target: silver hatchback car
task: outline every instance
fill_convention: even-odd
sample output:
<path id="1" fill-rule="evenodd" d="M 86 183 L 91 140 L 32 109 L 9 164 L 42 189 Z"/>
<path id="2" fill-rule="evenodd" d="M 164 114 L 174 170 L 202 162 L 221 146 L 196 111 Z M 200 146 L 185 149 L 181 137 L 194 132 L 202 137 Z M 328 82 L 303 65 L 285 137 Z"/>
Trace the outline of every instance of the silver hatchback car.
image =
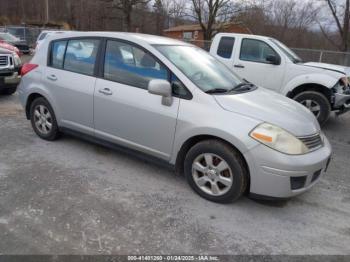
<path id="1" fill-rule="evenodd" d="M 224 65 L 206 52 L 190 44 L 162 37 L 140 34 L 96 32 L 69 32 L 50 36 L 41 46 L 29 64 L 25 64 L 22 69 L 22 78 L 19 88 L 20 99 L 37 135 L 45 140 L 56 140 L 62 132 L 77 133 L 95 141 L 120 146 L 147 154 L 160 161 L 165 161 L 184 173 L 191 187 L 201 196 L 211 201 L 228 202 L 236 200 L 245 192 L 255 196 L 262 196 L 270 198 L 288 198 L 309 190 L 320 178 L 326 170 L 331 156 L 331 147 L 313 114 L 304 107 L 289 99 L 260 87 L 255 86 L 239 78 Z"/>

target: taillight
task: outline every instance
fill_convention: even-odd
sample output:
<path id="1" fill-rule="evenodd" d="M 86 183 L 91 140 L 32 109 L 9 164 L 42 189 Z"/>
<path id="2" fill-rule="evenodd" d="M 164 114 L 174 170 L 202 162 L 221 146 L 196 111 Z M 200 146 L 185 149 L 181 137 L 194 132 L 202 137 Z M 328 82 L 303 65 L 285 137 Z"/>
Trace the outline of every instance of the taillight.
<path id="1" fill-rule="evenodd" d="M 22 77 L 31 71 L 38 67 L 38 65 L 37 64 L 33 64 L 27 63 L 23 65 L 21 69 L 21 75 Z"/>

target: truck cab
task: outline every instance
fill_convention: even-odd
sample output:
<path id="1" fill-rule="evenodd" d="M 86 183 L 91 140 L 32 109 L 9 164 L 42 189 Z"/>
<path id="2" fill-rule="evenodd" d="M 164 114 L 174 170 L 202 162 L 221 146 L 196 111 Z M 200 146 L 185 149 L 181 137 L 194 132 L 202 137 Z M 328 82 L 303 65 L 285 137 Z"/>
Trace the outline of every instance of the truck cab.
<path id="1" fill-rule="evenodd" d="M 242 78 L 251 83 L 274 91 L 293 99 L 299 102 L 312 111 L 322 125 L 328 118 L 331 111 L 335 111 L 338 115 L 344 113 L 350 109 L 350 91 L 348 78 L 350 71 L 345 67 L 321 63 L 305 63 L 290 49 L 282 43 L 275 39 L 270 37 L 255 35 L 224 33 L 216 34 L 210 49 L 210 53 L 217 58 Z"/>

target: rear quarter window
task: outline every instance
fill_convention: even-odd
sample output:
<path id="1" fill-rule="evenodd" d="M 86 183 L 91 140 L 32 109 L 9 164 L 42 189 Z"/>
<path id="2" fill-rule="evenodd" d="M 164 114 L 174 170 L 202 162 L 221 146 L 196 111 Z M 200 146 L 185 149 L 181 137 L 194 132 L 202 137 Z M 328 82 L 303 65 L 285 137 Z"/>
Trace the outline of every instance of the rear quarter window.
<path id="1" fill-rule="evenodd" d="M 49 65 L 55 68 L 57 68 L 62 69 L 63 67 L 64 58 L 67 42 L 68 41 L 56 41 L 52 43 L 51 47 L 50 60 Z"/>
<path id="2" fill-rule="evenodd" d="M 45 38 L 47 35 L 47 33 L 41 33 L 39 37 L 39 41 L 40 40 L 46 39 Z"/>
<path id="3" fill-rule="evenodd" d="M 231 37 L 222 37 L 220 40 L 218 47 L 217 54 L 219 56 L 227 59 L 231 58 L 235 41 L 235 38 Z"/>

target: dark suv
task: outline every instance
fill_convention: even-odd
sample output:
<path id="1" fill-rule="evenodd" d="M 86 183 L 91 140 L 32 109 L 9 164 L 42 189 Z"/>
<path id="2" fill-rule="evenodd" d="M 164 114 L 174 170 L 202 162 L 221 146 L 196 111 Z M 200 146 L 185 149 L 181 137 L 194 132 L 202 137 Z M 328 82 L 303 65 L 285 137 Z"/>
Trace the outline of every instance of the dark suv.
<path id="1" fill-rule="evenodd" d="M 6 94 L 8 95 L 13 94 L 16 90 L 17 86 L 20 81 L 20 76 L 19 72 L 21 67 L 21 61 L 17 54 L 8 50 L 1 48 L 0 49 L 0 94 Z"/>

